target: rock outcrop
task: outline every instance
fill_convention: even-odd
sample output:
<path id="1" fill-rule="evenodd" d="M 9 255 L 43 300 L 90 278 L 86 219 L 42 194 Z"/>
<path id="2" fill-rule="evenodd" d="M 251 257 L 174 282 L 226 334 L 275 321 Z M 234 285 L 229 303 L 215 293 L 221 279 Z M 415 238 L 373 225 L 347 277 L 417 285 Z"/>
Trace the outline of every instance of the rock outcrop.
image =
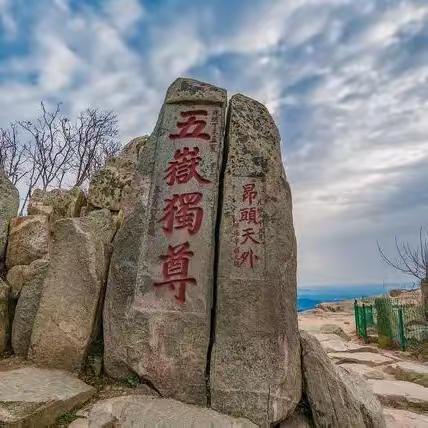
<path id="1" fill-rule="evenodd" d="M 226 101 L 226 92 L 219 88 L 189 79 L 178 79 L 169 87 L 157 126 L 148 144 L 155 153 L 148 154 L 147 173 L 150 181 L 149 201 L 144 201 L 145 210 L 137 280 L 127 285 L 117 282 L 118 275 L 109 281 L 104 314 L 104 335 L 106 343 L 106 370 L 115 377 L 119 366 L 137 374 L 144 381 L 149 382 L 164 396 L 192 403 L 206 404 L 207 398 L 205 371 L 209 344 L 214 270 L 215 227 Z M 126 245 L 125 236 L 132 237 L 132 231 L 121 234 L 120 246 Z M 119 274 L 123 266 L 115 263 L 110 270 Z M 132 266 L 129 272 L 133 275 Z"/>
<path id="2" fill-rule="evenodd" d="M 4 352 L 7 349 L 10 335 L 9 332 L 10 321 L 9 310 L 9 302 L 10 288 L 0 277 L 0 354 Z"/>
<path id="3" fill-rule="evenodd" d="M 28 353 L 35 318 L 38 310 L 44 282 L 47 272 L 49 264 L 48 260 L 40 259 L 33 262 L 25 269 L 19 294 L 19 299 L 15 309 L 15 313 L 12 326 L 12 348 L 15 354 L 21 356 L 26 357 Z M 12 290 L 16 291 L 17 287 L 12 282 Z M 16 265 L 13 269 L 20 267 Z"/>
<path id="4" fill-rule="evenodd" d="M 217 297 L 214 347 L 212 353 L 210 382 L 212 407 L 221 412 L 246 417 L 262 426 L 269 426 L 284 419 L 293 411 L 301 396 L 300 348 L 296 312 L 296 243 L 293 225 L 291 193 L 284 171 L 281 156 L 279 132 L 267 109 L 261 104 L 242 95 L 234 95 L 229 104 L 229 126 L 226 138 L 226 151 L 223 196 L 219 238 L 219 259 L 217 275 Z"/>
<path id="5" fill-rule="evenodd" d="M 10 223 L 10 229 L 7 248 L 6 265 L 8 270 L 17 265 L 28 265 L 34 261 L 48 256 L 49 250 L 49 224 L 46 215 L 29 215 L 31 216 L 17 217 L 12 219 Z"/>
<path id="6" fill-rule="evenodd" d="M 10 220 L 17 215 L 19 206 L 19 194 L 17 189 L 5 175 L 4 175 L 0 169 L 0 275 L 4 268 L 4 263 L 8 233 Z"/>
<path id="7" fill-rule="evenodd" d="M 53 226 L 52 255 L 44 285 L 38 311 L 34 321 L 29 357 L 39 364 L 55 368 L 62 368 L 72 370 L 80 369 L 84 363 L 94 332 L 102 300 L 110 251 L 110 244 L 115 232 L 113 218 L 108 210 L 95 211 L 93 216 L 58 220 Z"/>
<path id="8" fill-rule="evenodd" d="M 301 330 L 302 368 L 304 384 L 304 391 L 310 405 L 314 422 L 317 427 L 347 428 L 386 427 L 381 406 L 366 381 L 361 377 L 341 367 L 336 367 L 322 348 L 316 338 Z"/>
<path id="9" fill-rule="evenodd" d="M 115 212 L 132 204 L 132 199 L 139 196 L 138 192 L 133 192 L 133 186 L 132 186 L 137 169 L 139 152 L 147 141 L 147 137 L 138 137 L 126 145 L 117 157 L 110 159 L 104 167 L 95 173 L 90 183 L 88 197 L 88 202 L 90 207 L 101 209 L 105 208 Z"/>
<path id="10" fill-rule="evenodd" d="M 86 198 L 84 193 L 79 187 L 75 187 L 69 190 L 57 189 L 49 191 L 44 191 L 40 189 L 36 189 L 31 195 L 28 206 L 28 215 L 46 215 L 53 222 L 59 219 L 64 218 L 79 217 L 82 209 L 86 203 Z"/>

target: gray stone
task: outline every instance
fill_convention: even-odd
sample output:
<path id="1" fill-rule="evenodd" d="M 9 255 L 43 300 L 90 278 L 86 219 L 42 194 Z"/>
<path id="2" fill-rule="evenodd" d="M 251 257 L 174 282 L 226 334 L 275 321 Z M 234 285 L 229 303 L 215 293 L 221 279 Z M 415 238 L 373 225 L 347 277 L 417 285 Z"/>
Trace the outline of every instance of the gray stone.
<path id="1" fill-rule="evenodd" d="M 417 411 L 428 411 L 428 389 L 420 385 L 410 382 L 395 380 L 369 380 L 369 381 L 374 393 L 385 407 L 386 406 L 405 409 L 413 409 Z"/>
<path id="2" fill-rule="evenodd" d="M 135 427 L 160 428 L 196 427 L 205 428 L 256 428 L 257 426 L 249 421 L 241 418 L 234 418 L 220 414 L 210 409 L 189 405 L 170 399 L 164 399 L 142 396 L 126 396 L 113 398 L 97 402 L 92 406 L 85 421 L 78 419 L 70 424 L 69 428 L 78 428 L 82 427 L 93 428 L 103 428 L 112 427 L 131 428 Z"/>
<path id="3" fill-rule="evenodd" d="M 347 363 L 343 364 L 340 364 L 340 367 L 342 367 L 347 370 L 350 371 L 354 372 L 360 375 L 366 379 L 385 379 L 385 375 L 381 369 L 379 369 L 367 366 L 363 364 L 358 364 Z"/>
<path id="4" fill-rule="evenodd" d="M 0 371 L 0 426 L 14 428 L 22 427 L 35 428 L 53 425 L 57 417 L 88 400 L 94 394 L 95 389 L 64 371 L 28 367 L 6 371 Z"/>
<path id="5" fill-rule="evenodd" d="M 335 324 L 325 324 L 320 327 L 320 333 L 329 334 L 335 334 L 342 338 L 343 340 L 348 341 L 350 340 L 350 337 L 345 333 L 341 327 Z"/>
<path id="6" fill-rule="evenodd" d="M 428 387 L 428 364 L 419 363 L 408 361 L 399 362 L 386 367 L 385 367 L 384 371 L 389 374 L 393 374 L 396 379 L 416 383 L 425 387 Z"/>
<path id="7" fill-rule="evenodd" d="M 335 334 L 313 333 L 313 334 L 320 342 L 323 347 L 327 353 L 348 352 L 352 353 L 355 352 L 371 352 L 378 353 L 378 349 L 376 347 L 344 340 L 340 337 Z"/>
<path id="8" fill-rule="evenodd" d="M 29 215 L 31 216 L 17 217 L 12 219 L 10 223 L 10 227 L 7 250 L 6 261 L 6 265 L 8 270 L 17 265 L 28 265 L 35 260 L 48 257 L 49 247 L 49 225 L 47 217 L 43 215 Z"/>
<path id="9" fill-rule="evenodd" d="M 282 164 L 279 132 L 267 109 L 261 104 L 242 95 L 234 95 L 230 101 L 229 110 L 230 121 L 227 139 L 227 155 L 224 178 L 223 201 L 219 239 L 219 255 L 215 336 L 211 362 L 211 403 L 213 408 L 224 413 L 243 416 L 263 426 L 283 421 L 294 409 L 301 395 L 300 349 L 297 322 L 296 303 L 296 243 L 293 225 L 291 193 Z"/>
<path id="10" fill-rule="evenodd" d="M 43 287 L 43 283 L 50 263 L 46 260 L 41 259 L 33 262 L 27 267 L 23 284 L 15 310 L 12 327 L 12 347 L 16 355 L 27 357 L 34 322 L 38 309 Z"/>
<path id="11" fill-rule="evenodd" d="M 106 209 L 104 212 L 97 212 L 95 217 L 74 218 L 58 220 L 53 226 L 52 257 L 44 284 L 38 311 L 34 323 L 29 353 L 29 357 L 40 365 L 71 370 L 80 369 L 85 361 L 89 346 L 94 336 L 102 302 L 110 244 L 114 231 L 113 219 Z"/>
<path id="12" fill-rule="evenodd" d="M 62 218 L 79 217 L 82 208 L 86 203 L 86 198 L 84 193 L 79 187 L 75 187 L 69 190 L 57 189 L 49 191 L 44 191 L 40 189 L 35 189 L 30 198 L 28 206 L 28 215 L 44 215 L 48 216 L 51 222 L 55 221 Z"/>
<path id="13" fill-rule="evenodd" d="M 11 288 L 10 293 L 11 291 L 11 299 L 17 300 L 20 294 L 21 290 L 28 278 L 31 274 L 31 265 L 17 265 L 12 267 L 7 273 L 6 277 L 6 281 Z"/>
<path id="14" fill-rule="evenodd" d="M 0 277 L 0 354 L 4 352 L 7 349 L 10 335 L 10 327 L 9 306 L 9 302 L 10 288 Z"/>
<path id="15" fill-rule="evenodd" d="M 279 428 L 312 428 L 313 426 L 312 422 L 312 418 L 302 413 L 296 411 L 292 414 L 284 421 L 279 424 Z"/>
<path id="16" fill-rule="evenodd" d="M 10 220 L 17 215 L 19 206 L 19 193 L 15 186 L 11 182 L 0 170 L 0 273 L 4 267 L 4 261 Z"/>
<path id="17" fill-rule="evenodd" d="M 317 340 L 308 333 L 301 331 L 302 363 L 304 386 L 304 391 L 309 402 L 315 426 L 320 427 L 345 428 L 386 427 L 380 403 L 373 394 L 370 387 L 363 378 L 349 371 L 334 365 Z"/>
<path id="18" fill-rule="evenodd" d="M 115 241 L 115 253 L 112 263 L 104 313 L 105 360 L 107 373 L 120 378 L 130 372 L 151 383 L 164 396 L 192 403 L 206 404 L 207 398 L 205 373 L 210 334 L 210 320 L 212 303 L 216 215 L 219 177 L 222 149 L 226 95 L 224 90 L 189 79 L 178 79 L 170 86 L 155 130 L 149 140 L 145 154 L 147 169 L 141 178 L 150 188 L 149 197 L 142 195 L 142 206 L 124 224 Z M 133 247 L 140 246 L 137 274 L 135 264 L 137 254 L 131 255 L 126 245 Z M 186 204 L 190 208 L 189 217 L 184 216 Z M 175 169 L 190 166 L 193 161 L 195 169 Z M 174 213 L 173 206 L 183 211 Z"/>
<path id="19" fill-rule="evenodd" d="M 384 408 L 384 412 L 386 424 L 387 428 L 426 428 L 428 425 L 428 415 L 420 414 L 404 410 L 395 409 L 391 408 Z"/>
<path id="20" fill-rule="evenodd" d="M 118 156 L 113 158 L 108 161 L 105 167 L 96 172 L 90 182 L 88 196 L 88 202 L 92 207 L 99 208 L 106 208 L 113 211 L 119 211 L 122 207 L 122 199 L 126 200 L 125 205 L 127 205 L 130 198 L 138 195 L 130 195 L 132 185 L 137 168 L 139 152 L 146 142 L 147 137 L 138 137 L 126 145 Z"/>
<path id="21" fill-rule="evenodd" d="M 383 355 L 379 353 L 367 352 L 332 352 L 328 355 L 338 364 L 350 363 L 363 364 L 373 367 L 392 363 L 396 360 L 388 356 Z"/>

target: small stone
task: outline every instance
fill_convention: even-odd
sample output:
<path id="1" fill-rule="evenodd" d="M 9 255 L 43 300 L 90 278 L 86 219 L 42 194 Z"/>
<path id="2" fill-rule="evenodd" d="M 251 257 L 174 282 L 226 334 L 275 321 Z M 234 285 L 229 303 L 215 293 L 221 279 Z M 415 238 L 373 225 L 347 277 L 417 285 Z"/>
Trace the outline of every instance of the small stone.
<path id="1" fill-rule="evenodd" d="M 29 215 L 31 216 L 18 217 L 11 219 L 10 226 L 9 237 L 7 251 L 6 263 L 8 270 L 17 265 L 28 265 L 35 260 L 48 257 L 49 245 L 49 225 L 47 217 L 43 215 Z"/>
<path id="2" fill-rule="evenodd" d="M 57 417 L 83 403 L 95 393 L 95 389 L 64 371 L 37 368 L 33 367 L 26 367 L 7 371 L 0 371 L 0 426 L 11 427 L 41 427 L 53 425 Z"/>
<path id="3" fill-rule="evenodd" d="M 17 215 L 19 206 L 19 192 L 7 177 L 0 171 L 0 273 L 3 271 L 6 246 L 8 237 L 9 224 L 11 219 Z"/>
<path id="4" fill-rule="evenodd" d="M 97 402 L 91 407 L 87 420 L 87 425 L 82 425 L 82 420 L 76 420 L 69 425 L 70 428 L 79 428 L 83 426 L 90 428 L 111 427 L 157 427 L 168 428 L 187 427 L 236 428 L 257 428 L 257 426 L 249 421 L 242 418 L 233 418 L 229 416 L 223 415 L 207 408 L 189 405 L 170 399 L 164 399 L 138 395 L 127 395 L 129 396 L 117 397 Z"/>
<path id="5" fill-rule="evenodd" d="M 411 382 L 416 383 L 425 387 L 428 387 L 428 364 L 424 364 L 407 361 L 402 361 L 404 362 L 399 362 L 386 367 L 385 366 L 384 372 L 391 374 L 397 379 Z"/>

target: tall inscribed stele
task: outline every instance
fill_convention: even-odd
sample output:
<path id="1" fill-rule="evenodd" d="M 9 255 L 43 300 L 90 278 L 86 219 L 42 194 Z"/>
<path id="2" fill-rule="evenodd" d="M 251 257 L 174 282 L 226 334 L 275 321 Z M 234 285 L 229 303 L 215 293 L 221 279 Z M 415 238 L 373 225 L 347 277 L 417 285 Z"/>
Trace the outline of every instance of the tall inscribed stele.
<path id="1" fill-rule="evenodd" d="M 205 373 L 210 334 L 210 321 L 212 304 L 216 219 L 225 122 L 226 92 L 211 85 L 188 79 L 177 79 L 168 90 L 155 133 L 151 138 L 155 140 L 154 169 L 152 175 L 148 207 L 146 217 L 146 232 L 143 239 L 132 310 L 139 324 L 137 359 L 132 362 L 133 370 L 142 378 L 153 384 L 162 395 L 193 403 L 206 404 L 207 397 Z"/>
<path id="2" fill-rule="evenodd" d="M 218 246 L 219 258 L 217 276 L 217 293 L 215 339 L 211 357 L 210 387 L 212 408 L 221 412 L 246 417 L 262 426 L 270 426 L 283 420 L 293 411 L 301 395 L 300 350 L 297 322 L 296 303 L 296 243 L 293 225 L 291 194 L 282 163 L 279 132 L 267 109 L 262 104 L 242 95 L 234 95 L 229 102 L 229 121 L 225 144 L 226 158 L 223 188 L 223 196 Z"/>

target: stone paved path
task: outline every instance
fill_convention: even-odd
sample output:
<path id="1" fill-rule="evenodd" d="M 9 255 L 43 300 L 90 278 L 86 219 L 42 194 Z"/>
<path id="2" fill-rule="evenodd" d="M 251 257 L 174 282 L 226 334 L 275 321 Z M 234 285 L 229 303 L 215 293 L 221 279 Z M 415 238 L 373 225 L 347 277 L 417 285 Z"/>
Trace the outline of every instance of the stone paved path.
<path id="1" fill-rule="evenodd" d="M 356 336 L 352 304 L 323 304 L 323 308 L 299 313 L 299 328 L 307 331 L 315 335 L 323 347 L 336 364 L 361 375 L 366 378 L 383 405 L 387 428 L 417 428 L 428 427 L 428 364 L 411 360 L 404 352 L 383 350 L 374 345 L 368 345 L 364 343 Z M 324 333 L 326 324 L 330 326 L 327 330 L 332 330 L 331 324 L 337 325 L 343 330 L 342 334 Z M 349 337 L 349 341 L 343 338 Z"/>

